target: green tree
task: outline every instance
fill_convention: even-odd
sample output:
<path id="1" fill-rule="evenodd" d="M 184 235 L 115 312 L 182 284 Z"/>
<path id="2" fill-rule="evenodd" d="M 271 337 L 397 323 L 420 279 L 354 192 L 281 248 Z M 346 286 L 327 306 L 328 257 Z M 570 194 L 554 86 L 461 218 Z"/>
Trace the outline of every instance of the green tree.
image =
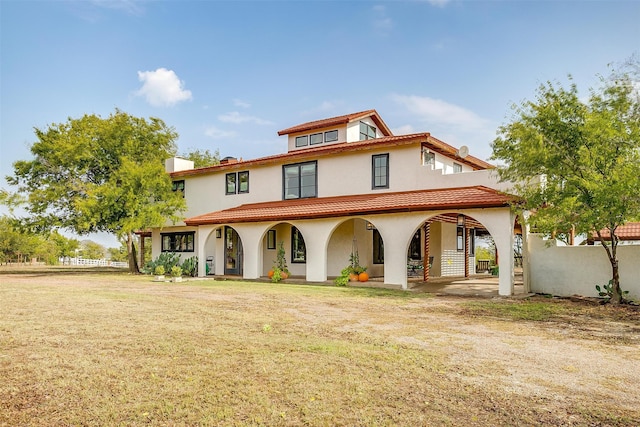
<path id="1" fill-rule="evenodd" d="M 90 240 L 86 240 L 81 242 L 80 247 L 81 245 L 81 254 L 82 258 L 89 259 L 101 259 L 105 258 L 106 252 L 105 247 L 97 243 Z"/>
<path id="2" fill-rule="evenodd" d="M 208 149 L 204 150 L 198 149 L 190 149 L 188 152 L 181 154 L 181 157 L 187 160 L 190 160 L 194 162 L 194 168 L 199 168 L 216 165 L 220 164 L 220 158 L 219 149 L 212 153 Z"/>
<path id="3" fill-rule="evenodd" d="M 49 238 L 55 243 L 57 250 L 57 256 L 64 258 L 70 258 L 75 256 L 75 250 L 80 248 L 80 242 L 76 239 L 72 238 L 68 238 L 62 235 L 55 229 L 51 234 Z"/>
<path id="4" fill-rule="evenodd" d="M 551 235 L 569 230 L 574 226 L 577 233 L 596 232 L 600 237 L 600 230 L 607 229 L 611 235 L 611 241 L 602 243 L 611 265 L 612 303 L 623 302 L 619 278 L 617 248 L 619 240 L 616 231 L 619 226 L 640 216 L 640 105 L 637 92 L 630 75 L 618 74 L 614 79 L 601 79 L 601 88 L 591 91 L 587 102 L 579 98 L 577 86 L 572 83 L 568 89 L 549 82 L 539 87 L 535 101 L 527 101 L 515 108 L 515 117 L 512 122 L 499 128 L 498 138 L 493 142 L 493 158 L 506 163 L 498 168 L 501 179 L 517 183 L 514 187 L 515 192 L 522 196 L 522 208 L 533 213 L 530 220 L 539 231 Z"/>
<path id="5" fill-rule="evenodd" d="M 160 119 L 154 118 L 147 119 L 137 118 L 117 110 L 106 119 L 96 115 L 85 115 L 78 119 L 69 118 L 66 123 L 52 124 L 44 129 L 35 129 L 37 140 L 31 147 L 34 160 L 14 162 L 14 176 L 6 177 L 9 184 L 16 186 L 18 192 L 26 195 L 26 210 L 28 214 L 21 222 L 33 232 L 62 228 L 70 230 L 80 235 L 103 231 L 124 237 L 127 242 L 130 271 L 139 272 L 133 244 L 134 230 L 163 225 L 169 220 L 176 221 L 185 207 L 184 198 L 172 191 L 170 178 L 164 171 L 164 160 L 175 155 L 177 133 Z"/>

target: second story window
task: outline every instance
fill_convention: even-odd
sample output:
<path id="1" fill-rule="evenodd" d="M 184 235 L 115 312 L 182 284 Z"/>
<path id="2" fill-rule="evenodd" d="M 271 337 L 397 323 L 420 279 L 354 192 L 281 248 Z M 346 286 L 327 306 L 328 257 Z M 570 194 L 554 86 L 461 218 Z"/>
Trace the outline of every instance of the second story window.
<path id="1" fill-rule="evenodd" d="M 293 199 L 317 197 L 317 161 L 309 162 L 283 166 L 283 199 Z"/>
<path id="2" fill-rule="evenodd" d="M 435 165 L 435 154 L 432 152 L 425 150 L 424 150 L 422 154 L 423 154 L 422 164 L 423 166 L 427 166 L 433 169 Z"/>
<path id="3" fill-rule="evenodd" d="M 375 139 L 376 137 L 376 128 L 366 123 L 362 122 L 360 122 L 360 140 Z"/>
<path id="4" fill-rule="evenodd" d="M 244 171 L 242 172 L 235 172 L 226 174 L 226 188 L 225 192 L 227 195 L 236 194 L 249 193 L 249 171 Z"/>
<path id="5" fill-rule="evenodd" d="M 383 154 L 379 155 L 372 155 L 372 189 L 389 188 L 389 154 Z"/>
<path id="6" fill-rule="evenodd" d="M 172 191 L 179 191 L 182 193 L 182 197 L 184 198 L 185 188 L 185 181 L 183 180 L 179 180 L 177 181 L 173 181 L 172 184 Z"/>
<path id="7" fill-rule="evenodd" d="M 461 173 L 462 171 L 462 165 L 458 163 L 453 163 L 453 172 L 456 173 Z"/>

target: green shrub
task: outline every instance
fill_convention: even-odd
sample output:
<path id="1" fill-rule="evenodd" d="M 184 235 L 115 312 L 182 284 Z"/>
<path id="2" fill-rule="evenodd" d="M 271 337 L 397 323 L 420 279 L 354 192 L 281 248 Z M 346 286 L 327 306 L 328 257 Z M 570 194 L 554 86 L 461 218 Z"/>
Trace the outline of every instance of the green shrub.
<path id="1" fill-rule="evenodd" d="M 185 259 L 182 264 L 181 267 L 185 275 L 193 277 L 197 276 L 198 272 L 198 258 L 199 257 L 196 256 Z"/>
<path id="2" fill-rule="evenodd" d="M 176 266 L 180 264 L 180 257 L 178 254 L 171 252 L 163 252 L 154 260 L 148 262 L 144 267 L 142 271 L 147 274 L 154 274 L 156 266 L 162 266 L 165 272 L 171 271 L 172 267 Z"/>
<path id="3" fill-rule="evenodd" d="M 177 266 L 173 266 L 171 270 L 171 275 L 174 277 L 181 277 L 183 272 L 181 267 Z"/>

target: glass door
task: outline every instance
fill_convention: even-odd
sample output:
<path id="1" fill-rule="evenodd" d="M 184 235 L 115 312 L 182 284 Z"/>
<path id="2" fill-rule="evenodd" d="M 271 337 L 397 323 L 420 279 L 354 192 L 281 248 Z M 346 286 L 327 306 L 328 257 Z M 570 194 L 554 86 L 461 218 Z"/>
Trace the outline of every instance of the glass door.
<path id="1" fill-rule="evenodd" d="M 242 266 L 243 262 L 242 257 L 243 253 L 242 244 L 238 234 L 232 227 L 225 227 L 225 264 L 224 275 L 242 275 Z"/>

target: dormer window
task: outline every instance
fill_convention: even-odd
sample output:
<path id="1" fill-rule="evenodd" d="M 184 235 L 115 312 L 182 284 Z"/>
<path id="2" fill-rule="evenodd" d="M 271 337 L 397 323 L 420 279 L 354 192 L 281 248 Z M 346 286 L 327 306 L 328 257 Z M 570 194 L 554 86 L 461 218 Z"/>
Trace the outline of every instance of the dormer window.
<path id="1" fill-rule="evenodd" d="M 314 145 L 321 144 L 323 141 L 323 134 L 321 133 L 310 134 L 310 145 Z"/>
<path id="2" fill-rule="evenodd" d="M 336 130 L 331 130 L 333 131 L 328 131 L 324 133 L 324 141 L 327 142 L 333 142 L 338 140 L 338 131 Z"/>
<path id="3" fill-rule="evenodd" d="M 376 128 L 364 122 L 360 122 L 360 138 L 358 139 L 362 140 L 375 139 L 376 137 Z"/>
<path id="4" fill-rule="evenodd" d="M 308 135 L 303 135 L 295 137 L 295 147 L 298 148 L 304 147 L 312 145 L 318 145 L 323 143 L 332 142 L 338 141 L 338 130 L 330 130 L 332 131 L 320 132 L 315 133 Z"/>
<path id="5" fill-rule="evenodd" d="M 295 146 L 298 147 L 303 147 L 308 145 L 308 135 L 303 135 L 305 136 L 300 136 L 296 137 L 295 142 Z"/>

